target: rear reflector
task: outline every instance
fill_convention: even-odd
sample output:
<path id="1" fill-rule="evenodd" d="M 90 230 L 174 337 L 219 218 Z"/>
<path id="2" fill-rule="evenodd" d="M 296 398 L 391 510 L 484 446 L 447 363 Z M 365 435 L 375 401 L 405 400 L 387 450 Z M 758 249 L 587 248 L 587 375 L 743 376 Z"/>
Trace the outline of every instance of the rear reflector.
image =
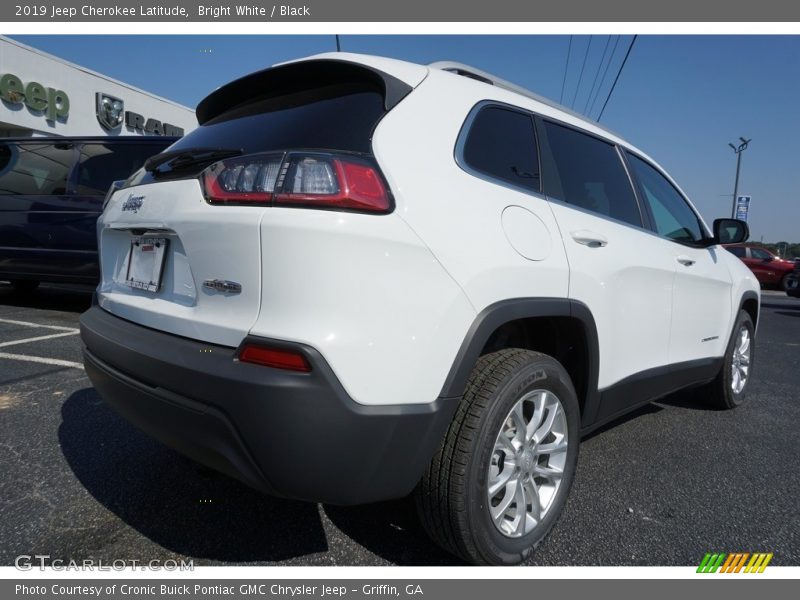
<path id="1" fill-rule="evenodd" d="M 351 210 L 384 213 L 392 210 L 390 194 L 376 165 L 369 160 L 356 156 L 326 153 L 291 152 L 284 154 L 261 154 L 237 157 L 220 161 L 203 171 L 201 178 L 207 200 L 213 204 L 234 204 L 286 206 Z"/>
<path id="2" fill-rule="evenodd" d="M 279 369 L 303 372 L 311 372 L 311 367 L 304 355 L 288 350 L 252 345 L 246 345 L 241 351 L 238 358 L 242 362 L 246 362 Z"/>

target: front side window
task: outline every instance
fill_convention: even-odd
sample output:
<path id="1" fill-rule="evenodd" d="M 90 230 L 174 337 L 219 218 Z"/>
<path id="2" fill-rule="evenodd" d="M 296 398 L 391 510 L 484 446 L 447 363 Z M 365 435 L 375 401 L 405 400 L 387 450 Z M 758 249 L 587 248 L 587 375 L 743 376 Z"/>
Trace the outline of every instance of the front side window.
<path id="1" fill-rule="evenodd" d="M 633 172 L 641 187 L 645 201 L 649 207 L 653 217 L 656 230 L 659 235 L 681 243 L 696 243 L 705 237 L 698 217 L 683 197 L 667 179 L 653 167 L 643 160 L 634 155 L 628 153 L 628 158 Z"/>
<path id="2" fill-rule="evenodd" d="M 71 146 L 46 143 L 16 143 L 0 144 L 0 194 L 23 195 L 62 195 L 67 193 L 67 183 L 73 160 L 73 150 Z"/>
<path id="3" fill-rule="evenodd" d="M 637 201 L 620 157 L 614 145 L 599 139 L 545 120 L 544 126 L 553 161 L 552 169 L 545 181 L 546 195 L 580 208 L 640 227 L 642 222 Z"/>
<path id="4" fill-rule="evenodd" d="M 465 139 L 461 158 L 465 166 L 476 172 L 507 183 L 534 191 L 540 191 L 540 178 L 533 120 L 530 115 L 501 107 L 495 106 L 487 106 L 480 109 L 472 122 Z"/>
<path id="5" fill-rule="evenodd" d="M 766 251 L 762 249 L 756 248 L 751 248 L 751 254 L 752 258 L 760 260 L 768 260 L 773 257 Z"/>

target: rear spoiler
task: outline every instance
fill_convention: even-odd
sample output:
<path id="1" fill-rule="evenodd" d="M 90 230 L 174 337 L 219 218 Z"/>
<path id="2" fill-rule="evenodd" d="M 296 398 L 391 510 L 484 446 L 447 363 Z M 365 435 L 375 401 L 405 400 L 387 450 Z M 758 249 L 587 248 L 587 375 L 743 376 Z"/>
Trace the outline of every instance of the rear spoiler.
<path id="1" fill-rule="evenodd" d="M 198 123 L 202 125 L 220 115 L 259 100 L 311 91 L 316 89 L 353 84 L 376 88 L 383 94 L 385 110 L 390 110 L 414 89 L 406 83 L 384 72 L 369 66 L 346 61 L 331 59 L 317 59 L 306 61 L 290 63 L 255 72 L 222 86 L 210 94 L 197 105 L 196 112 Z"/>

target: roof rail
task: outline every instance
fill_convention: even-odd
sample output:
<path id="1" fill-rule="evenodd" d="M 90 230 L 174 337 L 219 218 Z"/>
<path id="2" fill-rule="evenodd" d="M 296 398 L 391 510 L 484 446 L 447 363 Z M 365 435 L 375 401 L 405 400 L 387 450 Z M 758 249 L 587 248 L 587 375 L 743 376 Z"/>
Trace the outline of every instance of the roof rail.
<path id="1" fill-rule="evenodd" d="M 581 120 L 589 123 L 616 137 L 621 137 L 617 133 L 607 128 L 596 121 L 582 114 L 518 85 L 497 77 L 490 73 L 462 63 L 451 61 L 438 61 L 429 64 L 428 68 L 434 68 L 477 80 L 521 95 L 566 113 Z"/>

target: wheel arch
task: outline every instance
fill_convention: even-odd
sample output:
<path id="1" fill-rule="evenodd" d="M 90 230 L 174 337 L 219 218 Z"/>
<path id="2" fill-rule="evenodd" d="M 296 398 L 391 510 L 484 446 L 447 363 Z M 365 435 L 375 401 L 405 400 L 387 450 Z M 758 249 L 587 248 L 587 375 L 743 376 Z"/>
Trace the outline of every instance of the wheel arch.
<path id="1" fill-rule="evenodd" d="M 441 397 L 459 397 L 463 395 L 469 375 L 481 355 L 507 347 L 521 347 L 546 353 L 560 361 L 572 378 L 578 397 L 582 418 L 582 426 L 586 426 L 595 415 L 599 402 L 598 386 L 599 350 L 596 324 L 593 316 L 587 305 L 574 300 L 559 298 L 518 298 L 501 301 L 490 305 L 480 312 L 473 322 L 458 352 L 442 388 Z"/>

